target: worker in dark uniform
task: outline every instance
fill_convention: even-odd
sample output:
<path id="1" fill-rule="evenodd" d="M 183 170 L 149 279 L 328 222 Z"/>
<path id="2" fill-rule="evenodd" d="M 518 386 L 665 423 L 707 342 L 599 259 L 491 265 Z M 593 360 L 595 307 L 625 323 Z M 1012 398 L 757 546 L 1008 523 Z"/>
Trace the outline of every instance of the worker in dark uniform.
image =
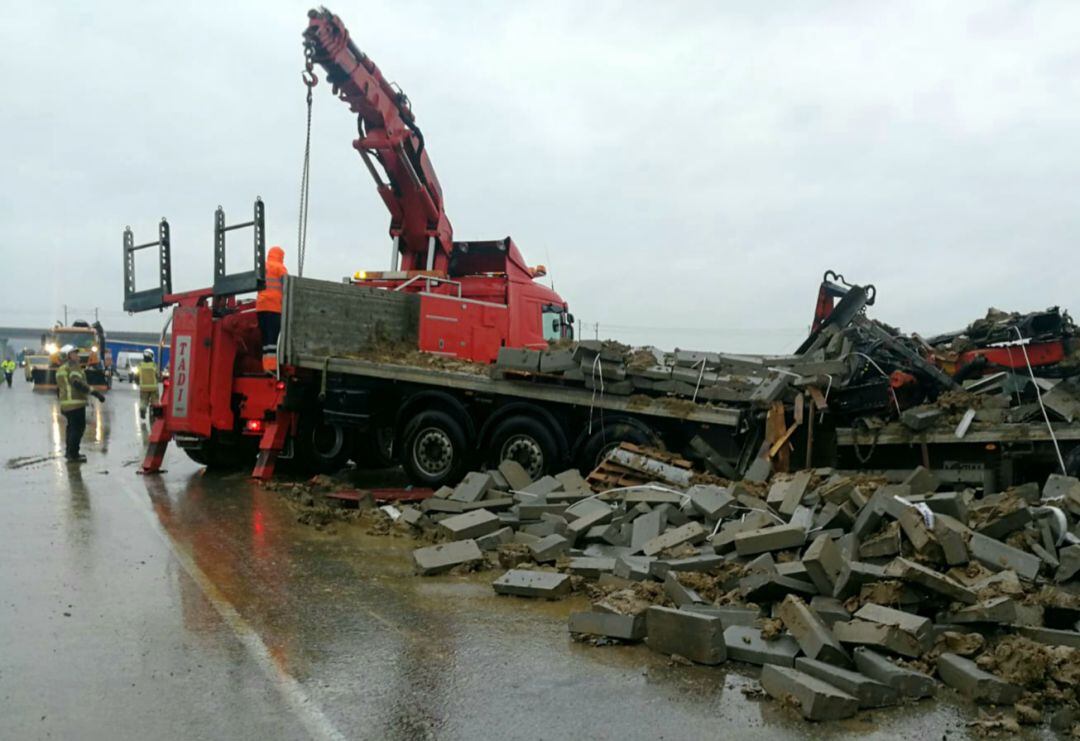
<path id="1" fill-rule="evenodd" d="M 265 289 L 258 292 L 256 300 L 256 309 L 262 344 L 262 364 L 265 371 L 273 375 L 277 373 L 277 341 L 281 325 L 282 298 L 283 292 L 283 279 L 287 272 L 284 263 L 284 250 L 279 246 L 274 246 L 268 251 L 266 270 L 266 282 Z"/>
<path id="2" fill-rule="evenodd" d="M 66 459 L 70 462 L 84 462 L 88 459 L 80 453 L 81 440 L 86 427 L 86 410 L 88 395 L 92 395 L 103 403 L 105 399 L 104 395 L 88 386 L 83 368 L 79 365 L 79 349 L 71 345 L 67 345 L 60 351 L 66 362 L 57 370 L 56 379 L 61 411 L 66 421 L 65 439 L 66 443 Z"/>

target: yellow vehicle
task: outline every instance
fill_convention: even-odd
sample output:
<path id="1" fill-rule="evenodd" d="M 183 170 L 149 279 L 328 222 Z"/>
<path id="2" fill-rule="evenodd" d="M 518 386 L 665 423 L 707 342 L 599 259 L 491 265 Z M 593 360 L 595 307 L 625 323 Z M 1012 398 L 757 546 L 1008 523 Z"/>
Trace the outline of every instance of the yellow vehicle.
<path id="1" fill-rule="evenodd" d="M 111 376 L 102 359 L 104 355 L 104 337 L 102 332 L 83 321 L 76 321 L 70 326 L 55 325 L 43 338 L 44 351 L 48 353 L 48 364 L 44 367 L 31 368 L 30 372 L 34 383 L 35 390 L 50 390 L 56 388 L 56 371 L 64 360 L 59 350 L 67 344 L 78 348 L 80 365 L 84 368 L 88 385 L 98 390 L 107 390 L 111 385 Z"/>
<path id="2" fill-rule="evenodd" d="M 40 353 L 27 353 L 23 356 L 23 360 L 25 375 L 25 379 L 28 383 L 33 381 L 33 371 L 36 369 L 42 369 L 47 370 L 50 362 L 50 358 L 48 354 Z"/>

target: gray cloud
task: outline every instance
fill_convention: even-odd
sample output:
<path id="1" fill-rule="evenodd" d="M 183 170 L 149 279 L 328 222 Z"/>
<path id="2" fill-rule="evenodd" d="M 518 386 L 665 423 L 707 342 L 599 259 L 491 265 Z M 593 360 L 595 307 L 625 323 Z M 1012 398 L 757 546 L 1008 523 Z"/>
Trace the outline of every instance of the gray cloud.
<path id="1" fill-rule="evenodd" d="M 1073 302 L 1080 147 L 1076 147 L 1080 59 L 1073 40 L 1080 10 L 1070 3 L 794 3 L 718 8 L 708 3 L 394 3 L 335 6 L 359 44 L 410 95 L 443 185 L 451 218 L 459 238 L 514 237 L 531 263 L 545 263 L 578 317 L 627 342 L 778 352 L 791 349 L 808 326 L 817 282 L 827 267 L 879 287 L 876 317 L 926 333 L 961 326 L 992 304 L 1025 310 Z M 119 234 L 128 222 L 148 238 L 162 214 L 173 224 L 176 289 L 199 287 L 211 280 L 211 213 L 220 202 L 233 219 L 245 216 L 256 193 L 267 202 L 271 238 L 286 247 L 293 268 L 303 113 L 300 40 L 307 4 L 115 4 L 84 11 L 48 2 L 12 7 L 0 32 L 0 64 L 8 84 L 0 124 L 7 155 L 0 192 L 3 324 L 49 323 L 63 304 L 102 309 L 111 324 L 156 329 L 161 316 L 123 317 Z M 316 89 L 310 242 L 306 274 L 330 279 L 387 263 L 387 217 L 351 144 L 356 129 L 350 113 L 321 85 Z"/>

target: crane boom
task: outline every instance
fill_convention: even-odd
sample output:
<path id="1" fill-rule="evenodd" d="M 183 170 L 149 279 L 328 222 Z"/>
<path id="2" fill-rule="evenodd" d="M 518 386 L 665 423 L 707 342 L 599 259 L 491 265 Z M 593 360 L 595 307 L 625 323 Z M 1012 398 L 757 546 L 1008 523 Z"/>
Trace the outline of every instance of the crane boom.
<path id="1" fill-rule="evenodd" d="M 454 233 L 445 211 L 441 186 L 427 153 L 423 135 L 417 125 L 407 95 L 387 81 L 375 63 L 354 44 L 341 19 L 323 7 L 308 13 L 309 25 L 304 34 L 305 49 L 309 59 L 323 68 L 336 96 L 347 103 L 358 118 L 359 138 L 352 143 L 363 159 L 391 216 L 390 233 L 401 259 L 400 270 L 447 272 Z M 386 176 L 385 182 L 373 163 L 373 157 L 380 164 Z"/>

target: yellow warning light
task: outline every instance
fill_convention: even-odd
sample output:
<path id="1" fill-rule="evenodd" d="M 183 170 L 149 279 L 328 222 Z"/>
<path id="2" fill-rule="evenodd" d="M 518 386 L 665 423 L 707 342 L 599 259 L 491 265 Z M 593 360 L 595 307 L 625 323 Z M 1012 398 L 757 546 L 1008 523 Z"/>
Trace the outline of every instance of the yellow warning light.
<path id="1" fill-rule="evenodd" d="M 357 271 L 354 275 L 354 280 L 364 280 L 368 277 L 366 271 Z"/>

